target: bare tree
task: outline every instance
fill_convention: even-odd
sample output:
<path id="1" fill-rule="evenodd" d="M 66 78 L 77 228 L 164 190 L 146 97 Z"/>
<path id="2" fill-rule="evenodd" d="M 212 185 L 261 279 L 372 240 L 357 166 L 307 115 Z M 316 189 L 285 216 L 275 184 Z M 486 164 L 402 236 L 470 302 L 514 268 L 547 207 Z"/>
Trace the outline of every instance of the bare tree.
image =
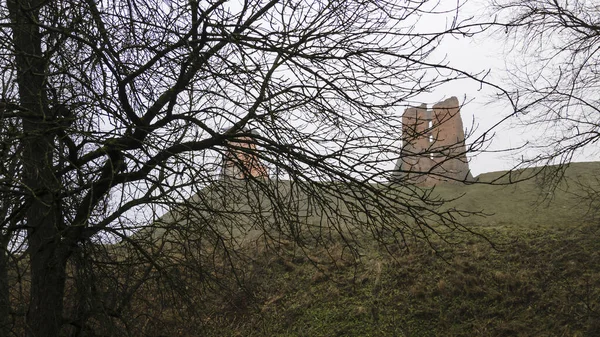
<path id="1" fill-rule="evenodd" d="M 16 174 L 3 173 L 2 194 L 19 202 L 4 217 L 24 223 L 30 280 L 24 329 L 28 336 L 84 335 L 91 333 L 120 334 L 175 329 L 160 320 L 160 310 L 169 310 L 168 317 L 198 317 L 185 311 L 200 307 L 206 292 L 191 292 L 188 287 L 221 285 L 225 273 L 240 281 L 247 270 L 234 258 L 244 256 L 247 238 L 277 246 L 293 242 L 300 250 L 341 240 L 352 252 L 358 249 L 357 234 L 371 233 L 383 243 L 401 242 L 408 236 L 427 238 L 444 229 L 461 228 L 454 210 L 440 209 L 441 200 L 407 180 L 388 183 L 400 153 L 401 112 L 410 100 L 454 78 L 476 78 L 429 57 L 445 35 L 472 33 L 455 8 L 447 13 L 426 2 L 334 1 L 82 1 L 8 0 L 1 13 L 3 68 L 14 72 L 17 90 L 5 92 L 2 120 L 17 122 L 17 135 L 1 131 L 18 145 Z M 454 17 L 440 32 L 419 33 L 417 22 L 437 15 Z M 222 157 L 234 163 L 238 177 L 221 177 Z"/>
<path id="2" fill-rule="evenodd" d="M 10 305 L 10 290 L 11 278 L 9 275 L 12 253 L 19 250 L 17 239 L 18 239 L 19 225 L 22 225 L 19 207 L 22 202 L 21 196 L 17 189 L 15 189 L 10 177 L 18 176 L 19 168 L 19 162 L 15 157 L 18 152 L 18 144 L 15 137 L 21 133 L 14 120 L 2 120 L 1 130 L 2 148 L 0 154 L 0 158 L 3 163 L 1 170 L 0 177 L 2 177 L 4 190 L 2 192 L 0 200 L 0 218 L 2 221 L 0 236 L 0 331 L 0 336 L 8 335 L 11 330 L 11 322 L 10 318 L 13 311 Z"/>
<path id="3" fill-rule="evenodd" d="M 498 22 L 502 27 L 500 34 L 505 34 L 517 61 L 508 75 L 512 87 L 511 92 L 514 104 L 514 110 L 520 121 L 529 126 L 534 134 L 544 129 L 543 137 L 528 139 L 531 151 L 529 156 L 524 158 L 524 165 L 555 164 L 565 164 L 570 162 L 578 152 L 594 150 L 594 146 L 600 137 L 600 97 L 597 90 L 599 81 L 597 68 L 600 63 L 598 51 L 600 44 L 600 7 L 592 1 L 560 1 L 550 0 L 516 1 L 493 1 L 493 6 Z"/>

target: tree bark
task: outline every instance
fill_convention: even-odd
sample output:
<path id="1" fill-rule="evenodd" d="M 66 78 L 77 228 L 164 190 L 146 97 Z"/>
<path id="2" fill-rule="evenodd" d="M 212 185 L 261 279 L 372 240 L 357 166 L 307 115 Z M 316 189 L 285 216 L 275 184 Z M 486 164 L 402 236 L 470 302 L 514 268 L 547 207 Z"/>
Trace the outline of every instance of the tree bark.
<path id="1" fill-rule="evenodd" d="M 53 120 L 45 90 L 46 70 L 46 61 L 42 52 L 42 36 L 36 23 L 39 22 L 39 12 L 44 2 L 40 0 L 8 0 L 8 6 L 12 23 L 12 27 L 20 105 L 28 114 L 21 119 L 24 136 L 22 157 L 23 171 L 22 180 L 28 193 L 28 208 L 26 213 L 28 233 L 27 241 L 30 260 L 31 276 L 30 303 L 26 318 L 27 326 L 27 335 L 33 337 L 58 336 L 62 325 L 66 264 L 68 256 L 65 247 L 61 243 L 61 212 L 58 200 L 59 183 L 53 172 L 54 150 Z"/>
<path id="2" fill-rule="evenodd" d="M 5 241 L 3 237 L 0 237 L 0 337 L 8 337 L 11 330 L 10 325 L 10 310 L 8 276 L 8 255 L 6 249 Z"/>

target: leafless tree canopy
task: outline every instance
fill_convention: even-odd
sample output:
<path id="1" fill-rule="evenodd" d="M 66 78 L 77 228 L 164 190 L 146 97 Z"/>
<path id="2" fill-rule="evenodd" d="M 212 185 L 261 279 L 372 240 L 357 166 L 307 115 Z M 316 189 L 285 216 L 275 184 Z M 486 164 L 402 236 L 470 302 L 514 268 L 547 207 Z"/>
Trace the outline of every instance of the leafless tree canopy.
<path id="1" fill-rule="evenodd" d="M 472 33 L 457 14 L 426 2 L 400 1 L 119 1 L 69 1 L 9 0 L 0 6 L 0 65 L 2 69 L 1 152 L 2 253 L 0 264 L 0 335 L 46 336 L 104 334 L 108 335 L 143 334 L 159 329 L 174 329 L 159 319 L 177 317 L 202 327 L 195 310 L 202 310 L 202 300 L 217 286 L 226 286 L 222 274 L 243 280 L 244 264 L 237 263 L 248 237 L 271 246 L 291 243 L 302 248 L 341 240 L 353 251 L 357 250 L 356 233 L 371 233 L 383 243 L 399 242 L 408 236 L 426 237 L 440 225 L 456 228 L 455 214 L 439 209 L 440 202 L 426 190 L 406 183 L 388 184 L 393 165 L 400 153 L 400 115 L 409 101 L 451 79 L 474 76 L 460 72 L 429 57 L 445 35 Z M 222 161 L 233 153 L 244 153 L 265 167 L 268 177 L 242 172 L 243 179 L 228 179 L 221 176 Z M 419 21 L 438 16 L 449 23 L 436 32 L 421 33 Z M 173 313 L 157 314 L 167 306 Z M 135 315 L 141 310 L 149 316 Z"/>
<path id="2" fill-rule="evenodd" d="M 531 129 L 544 130 L 544 136 L 538 140 L 532 140 L 532 144 L 537 148 L 536 155 L 526 158 L 526 164 L 569 163 L 576 153 L 594 146 L 599 139 L 600 113 L 600 98 L 598 94 L 600 54 L 597 52 L 600 47 L 600 8 L 596 2 L 581 0 L 571 1 L 535 0 L 533 1 L 494 1 L 494 10 L 502 27 L 501 34 L 505 35 L 519 61 L 509 75 L 512 85 L 512 95 L 516 113 Z"/>

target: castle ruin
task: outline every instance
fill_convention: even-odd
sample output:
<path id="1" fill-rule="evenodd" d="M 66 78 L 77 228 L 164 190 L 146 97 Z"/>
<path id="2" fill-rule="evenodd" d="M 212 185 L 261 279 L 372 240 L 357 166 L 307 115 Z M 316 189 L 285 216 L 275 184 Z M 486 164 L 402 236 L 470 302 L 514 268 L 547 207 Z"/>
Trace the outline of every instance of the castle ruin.
<path id="1" fill-rule="evenodd" d="M 432 186 L 442 182 L 453 182 L 458 183 L 475 181 L 470 171 L 466 153 L 465 136 L 460 110 L 460 103 L 456 97 L 452 97 L 434 105 L 430 111 L 425 103 L 420 106 L 407 108 L 402 117 L 402 145 L 400 157 L 395 165 L 393 180 L 426 186 Z M 255 178 L 268 179 L 268 169 L 260 160 L 257 154 L 257 149 L 252 137 L 240 135 L 233 140 L 228 141 L 227 151 L 223 157 L 221 174 L 222 178 L 244 179 Z"/>
<path id="2" fill-rule="evenodd" d="M 432 186 L 441 182 L 469 182 L 474 180 L 470 172 L 466 154 L 465 135 L 460 110 L 460 105 L 457 97 L 452 97 L 434 105 L 432 110 L 427 109 L 425 103 L 418 107 L 411 107 L 406 109 L 402 117 L 402 144 L 401 155 L 396 164 L 395 171 L 395 180 L 400 180 L 426 186 Z"/>
<path id="3" fill-rule="evenodd" d="M 234 140 L 228 141 L 227 151 L 223 158 L 221 174 L 223 178 L 240 179 L 259 178 L 264 179 L 268 178 L 268 171 L 266 166 L 258 159 L 256 144 L 250 136 L 239 136 Z M 250 131 L 250 133 L 254 133 L 254 131 Z"/>

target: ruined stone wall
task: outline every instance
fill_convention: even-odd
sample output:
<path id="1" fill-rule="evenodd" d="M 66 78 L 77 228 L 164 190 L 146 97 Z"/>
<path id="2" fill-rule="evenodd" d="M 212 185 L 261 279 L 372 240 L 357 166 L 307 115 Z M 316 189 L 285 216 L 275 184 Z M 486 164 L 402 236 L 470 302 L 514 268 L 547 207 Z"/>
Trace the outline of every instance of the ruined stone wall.
<path id="1" fill-rule="evenodd" d="M 469 168 L 466 152 L 464 129 L 460 112 L 460 104 L 455 96 L 434 105 L 432 110 L 428 110 L 425 104 L 418 107 L 407 108 L 402 117 L 402 147 L 401 156 L 396 165 L 396 180 L 407 180 L 413 183 L 431 186 L 441 182 L 450 182 L 473 181 Z"/>
<path id="2" fill-rule="evenodd" d="M 224 178 L 245 179 L 253 177 L 258 178 L 268 178 L 268 169 L 260 161 L 256 154 L 256 144 L 253 143 L 251 137 L 240 137 L 239 141 L 231 142 L 227 152 L 223 158 L 222 171 L 222 175 Z"/>
<path id="3" fill-rule="evenodd" d="M 429 122 L 432 118 L 432 112 L 428 110 L 426 104 L 420 106 L 408 108 L 404 111 L 402 122 L 402 160 L 400 170 L 410 172 L 419 172 L 428 171 L 432 165 L 432 161 L 430 157 L 422 154 L 428 149 L 430 142 L 428 137 L 429 133 Z M 411 174 L 410 178 L 416 180 L 415 182 L 423 182 L 425 177 Z"/>

